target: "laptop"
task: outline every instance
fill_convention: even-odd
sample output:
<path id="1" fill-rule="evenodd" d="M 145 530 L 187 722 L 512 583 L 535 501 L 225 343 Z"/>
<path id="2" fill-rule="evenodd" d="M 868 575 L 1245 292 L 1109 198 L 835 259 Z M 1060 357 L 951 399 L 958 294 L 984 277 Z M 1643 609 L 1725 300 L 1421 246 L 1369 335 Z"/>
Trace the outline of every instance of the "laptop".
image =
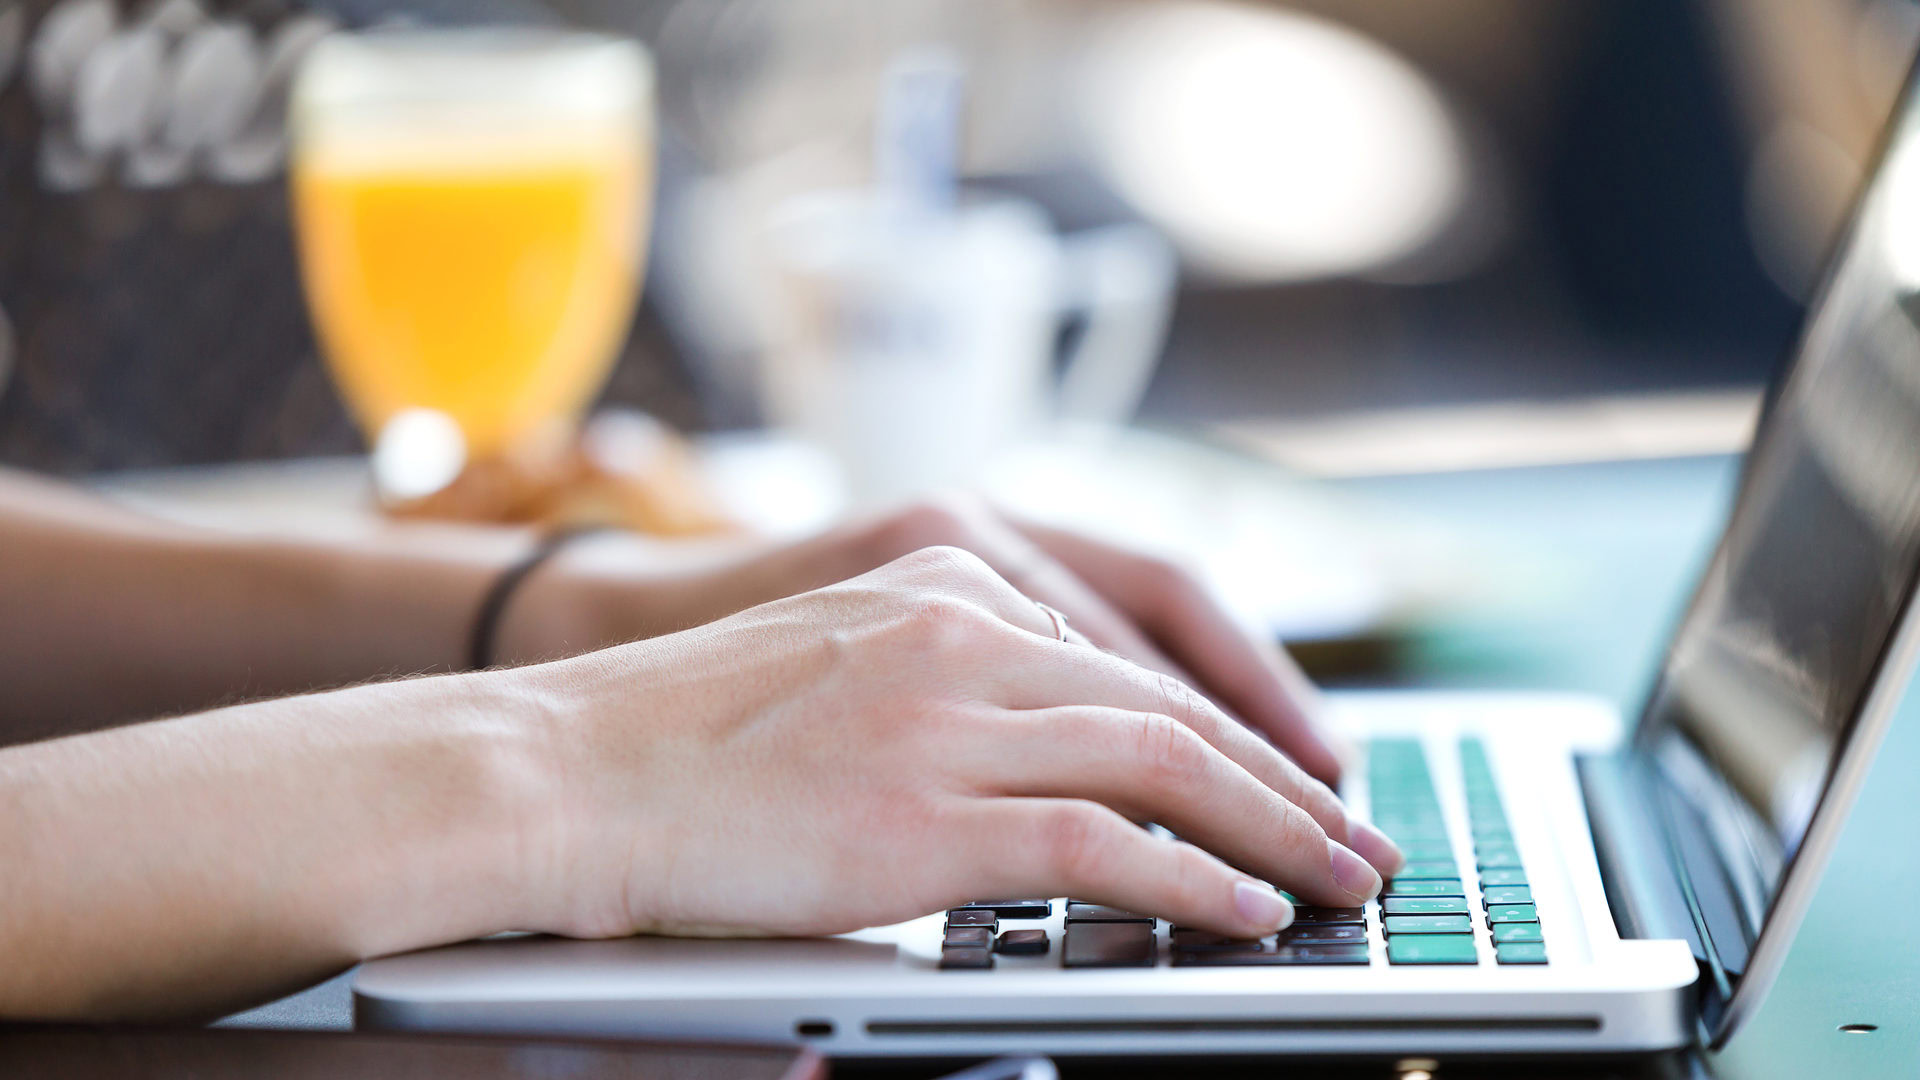
<path id="1" fill-rule="evenodd" d="M 912 921 L 824 939 L 707 941 L 645 937 L 595 942 L 515 935 L 386 958 L 362 966 L 355 981 L 357 1021 L 368 1027 L 808 1042 L 839 1056 L 1292 1054 L 1630 1052 L 1725 1041 L 1754 1010 L 1779 971 L 1875 751 L 1913 674 L 1920 627 L 1912 601 L 1920 548 L 1920 125 L 1911 83 L 1789 363 L 1771 392 L 1725 531 L 1634 725 L 1592 700 L 1548 694 L 1383 692 L 1334 695 L 1333 709 L 1366 750 L 1342 794 L 1401 843 L 1410 860 L 1377 900 L 1355 909 L 1300 908 L 1294 925 L 1274 937 L 1244 942 L 1065 897 L 989 898 Z"/>

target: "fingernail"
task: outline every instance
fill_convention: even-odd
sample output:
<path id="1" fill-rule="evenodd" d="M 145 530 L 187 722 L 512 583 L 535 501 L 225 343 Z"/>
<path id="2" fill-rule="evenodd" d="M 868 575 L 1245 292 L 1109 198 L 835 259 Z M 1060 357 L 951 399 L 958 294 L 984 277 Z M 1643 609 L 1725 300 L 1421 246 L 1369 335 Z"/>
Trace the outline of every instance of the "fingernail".
<path id="1" fill-rule="evenodd" d="M 1234 903 L 1237 911 L 1246 924 L 1266 930 L 1282 929 L 1291 924 L 1294 917 L 1293 907 L 1272 888 L 1250 880 L 1239 880 L 1234 887 Z"/>
<path id="2" fill-rule="evenodd" d="M 1400 869 L 1405 863 L 1404 855 L 1393 841 L 1376 827 L 1349 817 L 1348 826 L 1348 846 L 1367 861 L 1381 874 L 1389 877 Z"/>
<path id="3" fill-rule="evenodd" d="M 1362 903 L 1378 893 L 1382 885 L 1381 876 L 1367 861 L 1353 851 L 1337 842 L 1329 840 L 1332 874 L 1338 886 Z"/>

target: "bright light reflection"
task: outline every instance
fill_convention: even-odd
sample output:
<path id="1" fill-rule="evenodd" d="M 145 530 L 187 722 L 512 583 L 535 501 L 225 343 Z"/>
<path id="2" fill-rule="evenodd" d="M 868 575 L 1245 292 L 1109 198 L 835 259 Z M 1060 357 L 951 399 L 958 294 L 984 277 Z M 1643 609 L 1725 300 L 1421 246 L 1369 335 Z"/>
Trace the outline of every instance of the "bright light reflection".
<path id="1" fill-rule="evenodd" d="M 1296 13 L 1214 2 L 1176 2 L 1142 6 L 1114 20 L 1090 45 L 1082 108 L 1095 152 L 1122 193 L 1149 219 L 1168 232 L 1193 264 L 1219 275 L 1254 280 L 1286 280 L 1356 273 L 1385 266 L 1422 248 L 1448 223 L 1463 201 L 1466 169 L 1460 139 L 1441 100 L 1420 73 L 1382 46 L 1345 28 Z"/>
<path id="2" fill-rule="evenodd" d="M 1883 191 L 1884 206 L 1880 240 L 1887 267 L 1896 284 L 1909 289 L 1920 288 L 1920 146 L 1904 137 L 1886 167 Z"/>

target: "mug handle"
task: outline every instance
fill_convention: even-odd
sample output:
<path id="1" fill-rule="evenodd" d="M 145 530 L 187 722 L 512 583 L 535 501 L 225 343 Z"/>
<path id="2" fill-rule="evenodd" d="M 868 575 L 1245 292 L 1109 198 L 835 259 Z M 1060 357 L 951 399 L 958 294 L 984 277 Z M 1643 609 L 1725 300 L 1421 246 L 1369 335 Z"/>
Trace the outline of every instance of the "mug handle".
<path id="1" fill-rule="evenodd" d="M 1158 232 L 1142 224 L 1123 224 L 1085 230 L 1062 239 L 1063 290 L 1062 311 L 1082 320 L 1081 331 L 1066 345 L 1057 397 L 1057 415 L 1062 419 L 1116 427 L 1131 420 L 1147 388 L 1165 342 L 1172 311 L 1177 275 L 1177 260 L 1169 244 Z"/>

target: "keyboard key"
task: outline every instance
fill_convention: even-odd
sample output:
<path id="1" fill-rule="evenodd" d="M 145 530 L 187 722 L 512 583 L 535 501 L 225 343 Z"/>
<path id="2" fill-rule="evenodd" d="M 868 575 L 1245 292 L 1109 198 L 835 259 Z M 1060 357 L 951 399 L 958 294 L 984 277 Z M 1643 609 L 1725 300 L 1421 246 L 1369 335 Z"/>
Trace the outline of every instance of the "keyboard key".
<path id="1" fill-rule="evenodd" d="M 1496 868 L 1483 871 L 1479 876 L 1481 887 L 1528 885 L 1525 871 L 1517 868 Z"/>
<path id="2" fill-rule="evenodd" d="M 1030 899 L 1028 900 L 994 900 L 972 901 L 960 907 L 964 910 L 989 909 L 1002 919 L 1045 919 L 1052 913 L 1050 901 L 1043 899 Z"/>
<path id="3" fill-rule="evenodd" d="M 1136 922 L 1085 922 L 1069 923 L 1063 935 L 1063 967 L 1072 968 L 1153 967 L 1156 947 L 1152 923 Z"/>
<path id="4" fill-rule="evenodd" d="M 1478 964 L 1478 952 L 1473 937 L 1468 934 L 1406 936 L 1390 939 L 1387 948 L 1389 961 L 1394 964 Z"/>
<path id="5" fill-rule="evenodd" d="M 1543 940 L 1540 925 L 1536 923 L 1500 923 L 1491 925 L 1492 939 L 1496 945 L 1512 943 L 1537 943 Z"/>
<path id="6" fill-rule="evenodd" d="M 947 912 L 946 923 L 947 928 L 960 927 L 982 927 L 993 928 L 997 927 L 997 917 L 992 910 L 982 909 L 955 909 Z"/>
<path id="7" fill-rule="evenodd" d="M 1535 907 L 1531 904 L 1519 905 L 1495 905 L 1488 908 L 1487 918 L 1488 924 L 1503 923 L 1532 923 L 1538 921 Z"/>
<path id="8" fill-rule="evenodd" d="M 1411 915 L 1395 916 L 1389 915 L 1383 921 L 1385 931 L 1390 937 L 1399 934 L 1437 934 L 1470 933 L 1473 927 L 1468 915 Z"/>
<path id="9" fill-rule="evenodd" d="M 1177 967 L 1277 966 L 1312 965 L 1364 965 L 1370 962 L 1368 945 L 1361 944 L 1323 944 L 1294 946 L 1250 952 L 1222 951 L 1176 951 L 1171 962 Z"/>
<path id="10" fill-rule="evenodd" d="M 1461 879 L 1403 880 L 1396 877 L 1384 886 L 1381 895 L 1384 898 L 1422 896 L 1456 896 L 1464 898 L 1465 894 Z"/>
<path id="11" fill-rule="evenodd" d="M 1045 930 L 1036 928 L 1006 930 L 999 935 L 994 947 L 996 952 L 1009 955 L 1043 955 L 1049 951 L 1049 939 Z"/>
<path id="12" fill-rule="evenodd" d="M 943 940 L 943 947 L 985 947 L 991 944 L 993 936 L 992 929 L 982 926 L 947 927 Z"/>
<path id="13" fill-rule="evenodd" d="M 954 947 L 942 949 L 939 968 L 943 970 L 979 970 L 990 969 L 994 966 L 993 955 L 987 947 Z"/>
<path id="14" fill-rule="evenodd" d="M 1389 897 L 1382 902 L 1384 913 L 1389 916 L 1398 915 L 1467 914 L 1469 910 L 1464 897 Z"/>
<path id="15" fill-rule="evenodd" d="M 1068 901 L 1065 919 L 1069 922 L 1142 922 L 1150 924 L 1154 921 L 1152 917 L 1107 906 L 1076 901 Z"/>
<path id="16" fill-rule="evenodd" d="M 1342 908 L 1298 907 L 1295 911 L 1293 926 L 1317 926 L 1351 924 L 1364 924 L 1365 920 L 1364 909 L 1360 907 Z"/>
<path id="17" fill-rule="evenodd" d="M 1488 906 L 1503 904 L 1529 904 L 1533 902 L 1530 887 L 1523 885 L 1516 886 L 1492 886 L 1483 889 L 1483 903 Z"/>
<path id="18" fill-rule="evenodd" d="M 1407 842 L 1399 845 L 1403 855 L 1409 861 L 1428 861 L 1451 860 L 1454 855 L 1451 843 L 1445 840 L 1421 840 Z"/>
<path id="19" fill-rule="evenodd" d="M 1172 948 L 1191 951 L 1254 951 L 1265 947 L 1266 943 L 1263 939 L 1237 939 L 1197 929 L 1177 929 L 1171 933 Z"/>
<path id="20" fill-rule="evenodd" d="M 1302 944 L 1329 944 L 1363 942 L 1367 939 L 1365 925 L 1292 926 L 1280 932 L 1277 939 L 1278 947 Z"/>
<path id="21" fill-rule="evenodd" d="M 1458 879 L 1460 875 L 1458 868 L 1450 859 L 1446 861 L 1434 861 L 1408 862 L 1395 876 L 1395 881 L 1426 880 L 1443 880 Z"/>
<path id="22" fill-rule="evenodd" d="M 1518 868 L 1522 866 L 1517 849 L 1509 844 L 1478 845 L 1475 852 L 1477 867 L 1482 870 L 1493 868 Z"/>
<path id="23" fill-rule="evenodd" d="M 1544 964 L 1548 963 L 1544 943 L 1505 943 L 1496 945 L 1496 956 L 1499 964 Z"/>

